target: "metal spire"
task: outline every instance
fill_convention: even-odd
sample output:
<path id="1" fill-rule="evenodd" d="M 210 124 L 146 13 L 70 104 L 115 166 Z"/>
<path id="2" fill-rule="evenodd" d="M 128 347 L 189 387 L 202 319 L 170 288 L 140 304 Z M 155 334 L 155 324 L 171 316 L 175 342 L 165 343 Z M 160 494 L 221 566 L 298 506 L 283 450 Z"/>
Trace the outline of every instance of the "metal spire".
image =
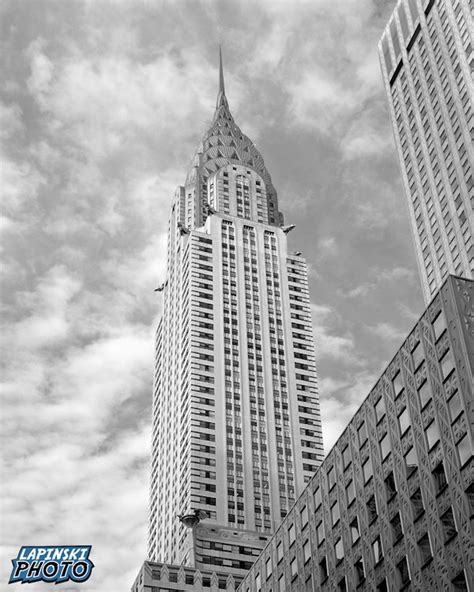
<path id="1" fill-rule="evenodd" d="M 222 106 L 228 107 L 228 105 L 225 93 L 224 74 L 223 69 L 222 54 L 221 45 L 219 45 L 219 89 L 217 98 L 216 109 L 217 110 Z"/>
<path id="2" fill-rule="evenodd" d="M 225 94 L 224 76 L 223 69 L 222 54 L 221 45 L 219 45 L 219 93 Z"/>

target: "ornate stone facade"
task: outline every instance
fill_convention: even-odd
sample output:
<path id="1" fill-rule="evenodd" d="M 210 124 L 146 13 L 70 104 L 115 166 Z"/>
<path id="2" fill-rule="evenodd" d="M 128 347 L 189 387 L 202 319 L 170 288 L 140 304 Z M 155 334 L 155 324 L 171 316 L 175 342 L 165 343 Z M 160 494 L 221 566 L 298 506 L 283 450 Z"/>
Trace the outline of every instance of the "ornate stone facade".
<path id="1" fill-rule="evenodd" d="M 262 553 L 239 588 L 240 592 L 329 591 L 450 591 L 474 589 L 474 534 L 472 528 L 474 501 L 473 429 L 474 423 L 474 281 L 449 276 L 319 469 Z"/>

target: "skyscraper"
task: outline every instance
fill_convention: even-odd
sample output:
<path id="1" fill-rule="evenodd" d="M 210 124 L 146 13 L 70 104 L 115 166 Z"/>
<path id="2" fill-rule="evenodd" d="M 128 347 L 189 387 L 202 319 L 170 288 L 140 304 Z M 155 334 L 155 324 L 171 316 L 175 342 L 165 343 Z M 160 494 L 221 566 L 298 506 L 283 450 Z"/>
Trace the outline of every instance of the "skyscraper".
<path id="1" fill-rule="evenodd" d="M 451 273 L 472 278 L 474 267 L 473 229 L 474 218 L 472 201 L 474 197 L 474 160 L 471 135 L 474 131 L 474 93 L 471 69 L 474 64 L 472 32 L 474 27 L 471 2 L 464 0 L 399 0 L 379 44 L 380 59 L 407 200 L 418 265 L 425 298 L 429 302 L 447 274 Z"/>
<path id="2" fill-rule="evenodd" d="M 222 566 L 235 576 L 243 575 L 269 535 L 275 529 L 322 460 L 323 453 L 306 264 L 301 254 L 288 251 L 287 235 L 293 226 L 284 226 L 278 207 L 277 194 L 260 153 L 234 122 L 225 93 L 222 62 L 220 58 L 218 98 L 214 118 L 194 156 L 184 185 L 176 190 L 169 217 L 166 279 L 159 289 L 163 294 L 163 313 L 156 334 L 153 416 L 152 470 L 149 539 L 149 558 L 154 561 L 201 566 Z"/>
<path id="3" fill-rule="evenodd" d="M 473 323 L 474 281 L 450 276 L 444 283 L 381 376 L 310 482 L 241 584 L 239 592 L 271 592 L 309 591 L 354 592 L 363 590 L 376 592 L 423 591 L 472 591 L 474 584 L 472 525 L 474 514 L 473 434 L 474 414 L 473 402 L 474 352 Z"/>

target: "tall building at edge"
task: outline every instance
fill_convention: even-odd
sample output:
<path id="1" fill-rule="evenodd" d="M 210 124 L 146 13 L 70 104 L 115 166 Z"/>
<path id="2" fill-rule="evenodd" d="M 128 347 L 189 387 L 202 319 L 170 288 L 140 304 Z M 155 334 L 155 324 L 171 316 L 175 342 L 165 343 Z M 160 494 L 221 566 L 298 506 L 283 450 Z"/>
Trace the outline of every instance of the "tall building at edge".
<path id="1" fill-rule="evenodd" d="M 277 194 L 260 153 L 234 122 L 225 93 L 222 61 L 220 57 L 219 88 L 214 118 L 195 154 L 184 185 L 177 188 L 169 217 L 167 256 L 167 275 L 162 287 L 164 313 L 157 327 L 154 376 L 151 497 L 148 547 L 150 560 L 217 570 L 224 570 L 239 581 L 322 461 L 323 453 L 306 264 L 300 254 L 288 250 L 287 235 L 293 226 L 284 226 L 278 207 Z"/>
<path id="2" fill-rule="evenodd" d="M 240 585 L 240 592 L 474 592 L 474 470 L 473 447 L 474 405 L 474 281 L 449 275 L 322 464 Z M 184 586 L 167 586 L 174 591 L 189 589 Z"/>
<path id="3" fill-rule="evenodd" d="M 473 147 L 474 121 L 474 89 L 473 80 L 474 54 L 472 1 L 464 0 L 399 0 L 379 44 L 380 59 L 407 200 L 416 253 L 425 299 L 428 303 L 449 273 L 472 278 L 474 269 L 474 247 L 473 243 L 474 155 Z"/>

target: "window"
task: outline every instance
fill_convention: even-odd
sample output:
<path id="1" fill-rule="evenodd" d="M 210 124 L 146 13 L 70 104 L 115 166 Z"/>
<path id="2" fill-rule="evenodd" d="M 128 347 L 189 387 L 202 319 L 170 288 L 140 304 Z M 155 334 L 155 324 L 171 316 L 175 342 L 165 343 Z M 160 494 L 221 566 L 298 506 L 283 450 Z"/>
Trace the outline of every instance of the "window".
<path id="1" fill-rule="evenodd" d="M 380 536 L 377 536 L 375 540 L 374 540 L 372 544 L 372 548 L 374 560 L 374 565 L 377 565 L 383 558 L 383 554 Z"/>
<path id="2" fill-rule="evenodd" d="M 320 571 L 320 579 L 321 583 L 327 579 L 328 575 L 327 562 L 325 557 L 320 561 L 319 565 Z"/>
<path id="3" fill-rule="evenodd" d="M 421 408 L 424 408 L 425 406 L 432 397 L 432 394 L 431 389 L 427 380 L 425 380 L 418 390 L 418 393 L 420 401 Z"/>
<path id="4" fill-rule="evenodd" d="M 318 545 L 321 545 L 325 538 L 324 526 L 323 521 L 320 521 L 317 526 L 316 529 L 317 539 Z"/>
<path id="5" fill-rule="evenodd" d="M 303 552 L 304 562 L 306 563 L 311 557 L 311 548 L 310 541 L 308 540 L 306 540 L 303 546 Z"/>
<path id="6" fill-rule="evenodd" d="M 355 544 L 360 537 L 360 535 L 358 521 L 357 517 L 356 517 L 351 521 L 350 526 L 350 528 L 352 543 Z"/>
<path id="7" fill-rule="evenodd" d="M 376 500 L 374 495 L 371 495 L 366 504 L 367 508 L 368 518 L 369 524 L 374 520 L 377 518 L 377 511 Z"/>
<path id="8" fill-rule="evenodd" d="M 415 347 L 411 354 L 412 356 L 413 364 L 415 372 L 416 371 L 424 360 L 424 354 L 423 349 L 420 342 L 415 346 Z"/>
<path id="9" fill-rule="evenodd" d="M 265 565 L 266 565 L 266 577 L 268 578 L 272 573 L 272 559 L 271 557 L 267 557 Z"/>
<path id="10" fill-rule="evenodd" d="M 356 578 L 356 584 L 359 585 L 365 580 L 365 571 L 364 562 L 362 557 L 361 557 L 355 562 L 354 566 Z"/>
<path id="11" fill-rule="evenodd" d="M 341 561 L 344 557 L 344 550 L 343 543 L 341 538 L 340 538 L 336 541 L 335 546 L 335 552 L 336 562 L 337 562 Z"/>
<path id="12" fill-rule="evenodd" d="M 339 504 L 337 500 L 331 507 L 331 512 L 332 524 L 333 526 L 337 523 L 340 518 L 340 515 Z"/>
<path id="13" fill-rule="evenodd" d="M 419 488 L 411 495 L 410 499 L 413 511 L 414 519 L 415 520 L 424 513 L 424 509 L 421 491 Z"/>
<path id="14" fill-rule="evenodd" d="M 394 544 L 398 542 L 398 540 L 402 537 L 403 533 L 401 521 L 399 512 L 397 512 L 394 517 L 391 521 L 391 525 L 393 538 L 393 542 Z"/>
<path id="15" fill-rule="evenodd" d="M 351 463 L 350 450 L 349 445 L 346 445 L 342 452 L 343 462 L 343 466 L 345 470 Z"/>
<path id="16" fill-rule="evenodd" d="M 363 445 L 367 439 L 367 431 L 366 426 L 364 421 L 358 428 L 358 432 L 359 446 Z"/>
<path id="17" fill-rule="evenodd" d="M 451 420 L 453 423 L 461 413 L 463 411 L 463 407 L 460 393 L 457 390 L 451 397 L 448 402 L 449 409 Z"/>
<path id="18" fill-rule="evenodd" d="M 455 592 L 459 592 L 463 591 L 468 592 L 468 587 L 465 574 L 463 570 L 454 577 L 451 582 L 452 582 L 453 589 Z"/>
<path id="19" fill-rule="evenodd" d="M 421 562 L 422 567 L 426 563 L 431 560 L 432 556 L 430 541 L 428 533 L 427 533 L 417 542 L 420 554 Z"/>
<path id="20" fill-rule="evenodd" d="M 384 481 L 385 483 L 387 498 L 389 501 L 397 492 L 393 472 L 390 472 L 387 476 Z"/>
<path id="21" fill-rule="evenodd" d="M 385 414 L 385 405 L 384 400 L 382 395 L 377 401 L 375 404 L 374 409 L 375 407 L 375 413 L 377 422 L 379 422 Z"/>
<path id="22" fill-rule="evenodd" d="M 338 583 L 338 592 L 347 592 L 347 588 L 346 579 L 344 576 Z"/>
<path id="23" fill-rule="evenodd" d="M 451 350 L 447 350 L 447 351 L 441 359 L 440 362 L 442 372 L 443 380 L 446 380 L 447 378 L 455 368 L 453 355 Z"/>
<path id="24" fill-rule="evenodd" d="M 408 564 L 406 556 L 398 563 L 397 567 L 399 578 L 399 582 L 400 586 L 404 586 L 405 585 L 409 582 L 410 578 Z"/>
<path id="25" fill-rule="evenodd" d="M 308 510 L 306 505 L 301 509 L 300 513 L 302 528 L 303 528 L 307 525 L 308 521 Z"/>
<path id="26" fill-rule="evenodd" d="M 406 472 L 407 478 L 408 478 L 417 470 L 418 464 L 416 452 L 414 447 L 412 446 L 407 451 L 404 456 Z"/>
<path id="27" fill-rule="evenodd" d="M 346 487 L 346 492 L 347 506 L 351 505 L 355 498 L 355 486 L 353 480 L 350 480 Z"/>
<path id="28" fill-rule="evenodd" d="M 293 558 L 290 563 L 290 573 L 292 578 L 294 578 L 297 574 L 297 562 L 296 558 Z"/>
<path id="29" fill-rule="evenodd" d="M 443 491 L 447 485 L 447 480 L 445 471 L 444 466 L 441 461 L 434 469 L 432 473 L 433 475 L 436 495 Z"/>
<path id="30" fill-rule="evenodd" d="M 315 510 L 316 509 L 321 505 L 322 501 L 322 497 L 320 488 L 318 487 L 315 491 L 313 495 L 314 502 L 315 506 Z"/>
<path id="31" fill-rule="evenodd" d="M 390 448 L 390 443 L 388 433 L 386 433 L 382 438 L 380 441 L 380 446 L 382 458 L 383 461 L 389 454 L 391 449 Z"/>
<path id="32" fill-rule="evenodd" d="M 377 585 L 376 590 L 376 592 L 388 592 L 388 587 L 386 579 L 385 578 Z"/>
<path id="33" fill-rule="evenodd" d="M 276 549 L 277 551 L 277 561 L 280 562 L 283 558 L 283 546 L 281 540 L 277 545 Z"/>
<path id="34" fill-rule="evenodd" d="M 279 577 L 278 584 L 278 588 L 279 592 L 286 592 L 286 589 L 285 576 L 283 575 Z"/>
<path id="35" fill-rule="evenodd" d="M 373 472 L 371 460 L 369 456 L 362 466 L 364 476 L 364 480 L 366 484 L 371 478 L 373 474 Z"/>
<path id="36" fill-rule="evenodd" d="M 328 484 L 328 488 L 330 491 L 335 484 L 336 479 L 335 478 L 335 470 L 333 465 L 329 470 L 327 474 Z"/>
<path id="37" fill-rule="evenodd" d="M 440 438 L 439 429 L 436 420 L 433 420 L 426 429 L 427 443 L 428 441 L 428 447 L 430 450 L 436 445 Z"/>
<path id="38" fill-rule="evenodd" d="M 404 387 L 402 376 L 400 371 L 399 371 L 394 378 L 392 382 L 394 391 L 396 397 L 403 391 Z"/>
<path id="39" fill-rule="evenodd" d="M 471 446 L 469 442 L 468 436 L 466 433 L 461 440 L 455 445 L 457 450 L 461 466 L 464 466 L 468 461 L 471 458 L 472 454 Z"/>
<path id="40" fill-rule="evenodd" d="M 295 529 L 294 524 L 291 524 L 288 531 L 289 541 L 289 545 L 291 546 L 295 541 Z"/>
<path id="41" fill-rule="evenodd" d="M 405 407 L 398 417 L 398 419 L 400 430 L 400 434 L 403 435 L 408 429 L 410 425 L 410 419 L 408 409 L 409 408 Z"/>
<path id="42" fill-rule="evenodd" d="M 451 507 L 440 517 L 441 521 L 444 535 L 444 541 L 446 542 L 448 541 L 457 534 L 457 532 L 453 512 Z"/>
<path id="43" fill-rule="evenodd" d="M 441 335 L 442 335 L 446 328 L 446 322 L 445 317 L 443 311 L 441 311 L 432 323 L 435 337 L 436 342 L 437 341 Z"/>
<path id="44" fill-rule="evenodd" d="M 259 572 L 256 576 L 255 581 L 257 591 L 261 590 L 261 577 Z"/>

